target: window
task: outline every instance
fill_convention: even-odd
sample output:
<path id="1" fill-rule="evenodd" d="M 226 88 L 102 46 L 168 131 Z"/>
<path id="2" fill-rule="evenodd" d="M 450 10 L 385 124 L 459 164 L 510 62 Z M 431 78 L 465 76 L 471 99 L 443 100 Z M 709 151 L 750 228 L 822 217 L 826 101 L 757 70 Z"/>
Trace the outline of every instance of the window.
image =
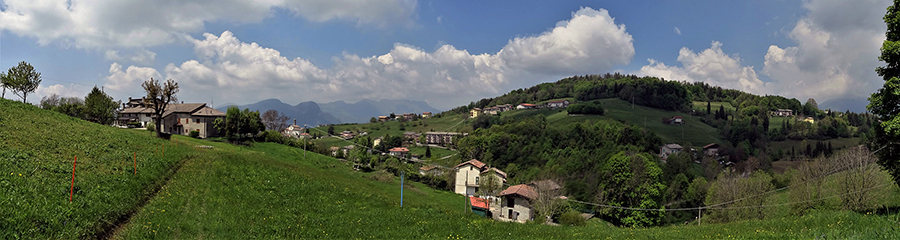
<path id="1" fill-rule="evenodd" d="M 179 118 L 177 118 L 178 123 L 180 124 L 181 123 L 181 119 Z"/>
<path id="2" fill-rule="evenodd" d="M 196 118 L 195 121 L 195 123 L 199 124 L 200 123 L 200 119 L 198 118 Z"/>
<path id="3" fill-rule="evenodd" d="M 512 208 L 514 208 L 514 198 L 510 197 L 508 197 L 507 200 L 507 207 Z M 510 211 L 512 211 L 511 209 Z"/>
<path id="4" fill-rule="evenodd" d="M 475 179 L 475 184 L 479 184 L 479 177 L 476 176 Z"/>

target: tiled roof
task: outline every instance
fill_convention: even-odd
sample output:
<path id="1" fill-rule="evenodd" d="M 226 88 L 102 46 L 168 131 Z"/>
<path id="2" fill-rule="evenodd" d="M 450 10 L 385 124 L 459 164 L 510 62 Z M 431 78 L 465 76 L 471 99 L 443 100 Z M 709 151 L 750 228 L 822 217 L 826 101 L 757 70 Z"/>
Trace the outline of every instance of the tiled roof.
<path id="1" fill-rule="evenodd" d="M 429 171 L 436 168 L 436 167 L 431 165 L 428 165 L 421 167 L 420 170 L 425 171 Z"/>
<path id="2" fill-rule="evenodd" d="M 532 187 L 529 186 L 524 184 L 520 184 L 518 185 L 512 186 L 504 190 L 500 193 L 500 196 L 517 195 L 530 199 L 535 199 L 537 196 L 537 194 Z"/>
<path id="3" fill-rule="evenodd" d="M 675 143 L 671 144 L 667 144 L 664 146 L 670 149 L 682 149 L 682 146 L 678 144 L 674 144 Z"/>
<path id="4" fill-rule="evenodd" d="M 474 166 L 479 169 L 483 168 L 486 164 L 475 159 L 473 159 L 459 164 L 458 165 L 454 167 L 457 168 L 467 164 L 471 164 Z"/>
<path id="5" fill-rule="evenodd" d="M 518 105 L 529 107 L 533 107 L 537 105 L 533 104 L 523 103 L 524 104 L 520 104 Z"/>
<path id="6" fill-rule="evenodd" d="M 496 168 L 492 167 L 489 169 L 487 169 L 481 172 L 482 173 L 486 173 L 490 171 L 494 171 L 501 175 L 504 179 L 507 178 L 507 174 L 504 172 Z"/>
<path id="7" fill-rule="evenodd" d="M 489 209 L 488 202 L 486 199 L 484 199 L 472 196 L 473 197 L 470 197 L 469 196 L 472 207 L 476 207 L 485 209 Z"/>
<path id="8" fill-rule="evenodd" d="M 225 117 L 226 115 L 225 113 L 215 109 L 208 107 L 204 106 L 204 107 L 197 111 L 192 113 L 193 116 L 202 116 L 221 117 Z"/>
<path id="9" fill-rule="evenodd" d="M 196 111 L 205 106 L 205 103 L 190 103 L 186 104 L 170 104 L 166 106 L 166 109 L 162 115 L 164 117 L 165 117 L 174 113 L 192 113 Z"/>
<path id="10" fill-rule="evenodd" d="M 392 152 L 408 152 L 410 151 L 406 148 L 398 147 L 397 148 L 393 148 L 388 151 Z"/>
<path id="11" fill-rule="evenodd" d="M 717 147 L 718 147 L 718 144 L 716 143 L 711 143 L 703 147 L 703 149 L 709 148 L 714 146 Z"/>
<path id="12" fill-rule="evenodd" d="M 125 108 L 119 113 L 152 113 L 154 112 L 152 108 L 139 107 L 135 107 L 133 108 Z"/>

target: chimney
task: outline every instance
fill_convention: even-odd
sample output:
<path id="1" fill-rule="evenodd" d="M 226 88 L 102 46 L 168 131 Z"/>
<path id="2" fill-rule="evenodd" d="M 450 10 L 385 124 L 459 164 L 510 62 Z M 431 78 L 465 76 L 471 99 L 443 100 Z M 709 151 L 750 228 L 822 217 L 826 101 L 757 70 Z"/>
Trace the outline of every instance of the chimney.
<path id="1" fill-rule="evenodd" d="M 293 120 L 293 125 L 296 125 L 296 119 Z"/>

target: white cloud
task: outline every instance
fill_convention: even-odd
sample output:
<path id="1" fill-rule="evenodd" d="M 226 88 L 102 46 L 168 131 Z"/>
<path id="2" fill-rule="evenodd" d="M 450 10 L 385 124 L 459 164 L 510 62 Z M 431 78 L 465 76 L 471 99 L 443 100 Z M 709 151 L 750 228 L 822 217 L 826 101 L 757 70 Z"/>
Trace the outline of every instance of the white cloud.
<path id="1" fill-rule="evenodd" d="M 61 97 L 71 97 L 84 98 L 85 94 L 91 91 L 89 90 L 93 87 L 91 85 L 90 87 L 78 84 L 71 84 L 67 85 L 55 84 L 47 86 L 41 83 L 35 91 L 33 95 L 29 96 L 28 101 L 39 105 L 41 98 L 55 94 Z"/>
<path id="2" fill-rule="evenodd" d="M 141 83 L 152 78 L 164 81 L 158 71 L 152 68 L 144 67 L 129 66 L 128 68 L 123 71 L 121 65 L 117 63 L 113 63 L 110 67 L 108 76 L 106 77 L 104 87 L 113 90 L 121 92 L 142 93 L 143 91 Z"/>
<path id="3" fill-rule="evenodd" d="M 574 74 L 594 73 L 620 65 L 627 64 L 635 54 L 632 36 L 626 32 L 624 25 L 616 25 L 613 19 L 605 9 L 596 10 L 589 8 L 582 8 L 572 14 L 571 20 L 558 22 L 555 28 L 549 31 L 533 37 L 516 38 L 510 41 L 498 54 L 505 62 L 513 68 L 523 69 L 533 73 Z"/>
<path id="4" fill-rule="evenodd" d="M 151 65 L 155 62 L 156 53 L 145 49 L 140 49 L 128 54 L 124 56 L 120 54 L 118 50 L 106 50 L 104 54 L 105 59 L 112 61 L 130 61 L 138 64 L 147 65 Z"/>
<path id="5" fill-rule="evenodd" d="M 202 31 L 207 22 L 218 21 L 226 21 L 242 23 L 258 22 L 272 15 L 273 8 L 286 9 L 299 16 L 314 22 L 322 22 L 334 20 L 353 21 L 360 25 L 369 25 L 386 26 L 392 23 L 410 24 L 417 2 L 413 0 L 376 0 L 370 1 L 330 0 L 273 0 L 251 1 L 232 0 L 210 1 L 162 1 L 116 0 L 7 0 L 3 2 L 5 8 L 0 14 L 0 30 L 7 30 L 17 35 L 36 38 L 40 44 L 45 45 L 55 41 L 66 45 L 81 48 L 142 47 L 161 45 L 175 41 L 185 34 Z"/>
<path id="6" fill-rule="evenodd" d="M 683 67 L 668 66 L 653 59 L 648 59 L 650 64 L 642 67 L 638 72 L 638 75 L 655 76 L 664 78 L 668 80 L 689 81 L 700 81 L 719 86 L 755 93 L 762 94 L 765 83 L 760 80 L 752 66 L 742 66 L 741 60 L 737 55 L 729 56 L 721 49 L 722 45 L 720 42 L 714 41 L 709 49 L 696 53 L 686 47 L 681 49 L 678 56 L 677 61 L 681 63 Z"/>
<path id="7" fill-rule="evenodd" d="M 798 46 L 782 47 L 773 45 L 768 48 L 762 72 L 772 78 L 777 87 L 772 89 L 777 93 L 801 99 L 815 98 L 819 103 L 835 99 L 864 99 L 884 83 L 874 72 L 876 66 L 882 65 L 877 59 L 886 28 L 882 18 L 890 2 L 882 0 L 847 1 L 821 0 L 812 0 L 804 3 L 804 7 L 809 10 L 808 14 L 799 20 L 789 34 L 789 38 L 795 41 Z"/>
<path id="8" fill-rule="evenodd" d="M 674 27 L 674 30 L 677 35 L 682 35 L 681 31 L 678 27 Z"/>
<path id="9" fill-rule="evenodd" d="M 169 65 L 165 69 L 166 77 L 178 80 L 184 92 L 192 92 L 196 100 L 204 101 L 212 97 L 232 102 L 247 103 L 269 98 L 278 98 L 288 102 L 295 102 L 311 100 L 321 101 L 373 99 L 424 99 L 438 108 L 452 108 L 476 98 L 496 95 L 511 87 L 526 87 L 553 77 L 609 70 L 618 64 L 626 64 L 634 54 L 631 37 L 622 25 L 616 26 L 605 10 L 584 8 L 573 14 L 572 20 L 561 22 L 552 30 L 533 37 L 516 38 L 496 54 L 473 54 L 446 44 L 431 53 L 410 45 L 397 44 L 387 53 L 366 58 L 347 53 L 335 58 L 331 69 L 322 69 L 301 58 L 287 59 L 277 50 L 241 41 L 228 30 L 219 36 L 207 33 L 203 39 L 188 38 L 198 59 Z M 120 68 L 115 71 L 111 68 L 111 74 L 124 75 Z"/>

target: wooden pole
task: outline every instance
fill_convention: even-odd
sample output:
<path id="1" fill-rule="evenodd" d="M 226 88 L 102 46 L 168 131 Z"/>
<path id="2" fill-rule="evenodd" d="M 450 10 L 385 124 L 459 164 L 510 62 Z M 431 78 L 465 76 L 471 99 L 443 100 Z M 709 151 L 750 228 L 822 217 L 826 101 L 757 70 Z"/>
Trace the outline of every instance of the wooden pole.
<path id="1" fill-rule="evenodd" d="M 73 165 L 73 169 L 71 186 L 70 191 L 70 199 L 69 201 L 71 202 L 73 197 L 74 185 L 75 173 L 75 169 L 77 162 L 77 157 L 76 155 L 74 161 Z"/>
<path id="2" fill-rule="evenodd" d="M 137 170 L 136 161 L 136 153 L 135 151 L 133 156 L 134 166 L 134 174 L 132 175 L 136 175 L 136 168 Z"/>

